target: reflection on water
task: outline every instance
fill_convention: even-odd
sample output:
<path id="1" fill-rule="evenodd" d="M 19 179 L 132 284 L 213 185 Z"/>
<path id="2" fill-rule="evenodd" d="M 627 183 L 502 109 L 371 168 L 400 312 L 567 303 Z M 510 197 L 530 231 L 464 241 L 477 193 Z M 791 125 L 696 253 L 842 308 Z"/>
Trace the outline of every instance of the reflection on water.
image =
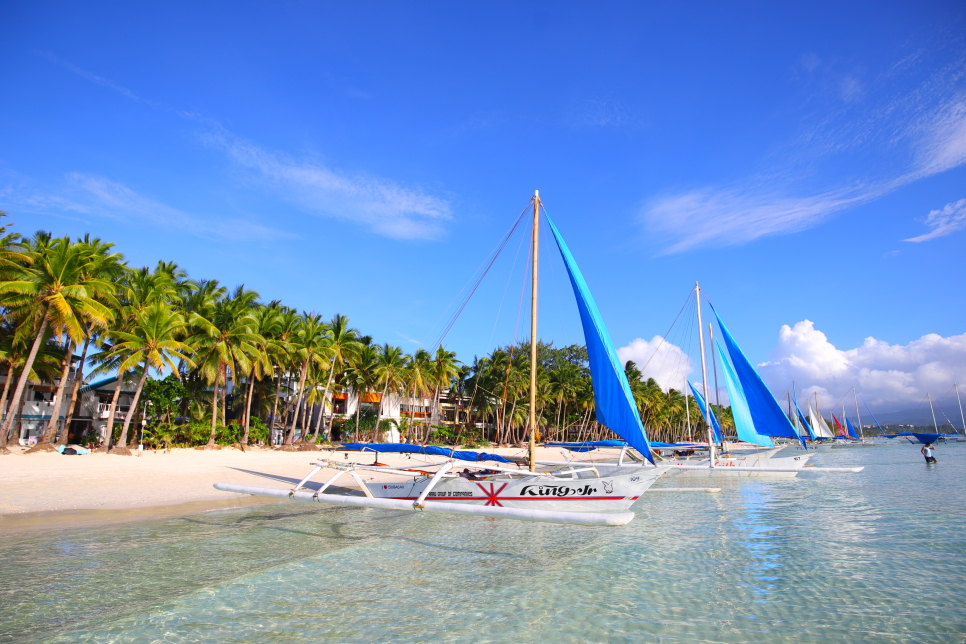
<path id="1" fill-rule="evenodd" d="M 636 508 L 639 518 L 624 528 L 609 529 L 502 521 L 482 518 L 278 504 L 98 530 L 68 531 L 0 540 L 0 641 L 5 642 L 538 642 L 746 642 L 963 641 L 966 623 L 966 445 L 944 445 L 941 466 L 926 469 L 915 446 L 829 451 L 817 457 L 823 465 L 866 464 L 861 475 L 804 475 L 792 480 L 734 479 L 721 481 L 721 494 L 648 494 Z"/>

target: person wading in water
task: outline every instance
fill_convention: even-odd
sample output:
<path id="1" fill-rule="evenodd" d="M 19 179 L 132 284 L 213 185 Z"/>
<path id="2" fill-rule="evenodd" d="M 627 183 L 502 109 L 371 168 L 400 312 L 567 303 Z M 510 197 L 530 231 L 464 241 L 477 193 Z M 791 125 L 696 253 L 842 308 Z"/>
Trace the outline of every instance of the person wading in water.
<path id="1" fill-rule="evenodd" d="M 927 443 L 922 447 L 921 452 L 925 459 L 926 464 L 930 464 L 937 463 L 937 459 L 933 457 L 933 453 L 934 449 L 931 443 Z"/>

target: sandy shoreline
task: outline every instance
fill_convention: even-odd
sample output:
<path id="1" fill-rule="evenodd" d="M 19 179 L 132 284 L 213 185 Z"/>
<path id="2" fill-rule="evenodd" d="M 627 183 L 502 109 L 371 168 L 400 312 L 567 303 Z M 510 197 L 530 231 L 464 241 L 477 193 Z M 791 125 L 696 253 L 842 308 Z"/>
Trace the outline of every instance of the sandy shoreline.
<path id="1" fill-rule="evenodd" d="M 138 458 L 100 454 L 69 457 L 54 453 L 0 455 L 0 536 L 40 530 L 87 526 L 179 516 L 213 510 L 277 502 L 271 499 L 221 492 L 211 487 L 217 482 L 280 488 L 290 487 L 310 471 L 312 462 L 320 458 L 345 459 L 345 452 L 286 452 L 258 449 L 244 452 L 234 449 L 208 451 L 177 449 L 170 452 L 147 451 Z M 388 465 L 413 467 L 422 462 L 439 462 L 444 458 L 419 455 L 380 454 L 379 461 Z M 538 447 L 538 459 L 562 460 L 559 450 Z M 348 461 L 371 463 L 373 455 L 348 451 Z M 488 450 L 513 457 L 524 455 L 526 451 L 514 448 Z M 314 480 L 323 480 L 332 474 L 322 470 Z M 345 476 L 339 483 L 353 488 L 352 480 Z"/>

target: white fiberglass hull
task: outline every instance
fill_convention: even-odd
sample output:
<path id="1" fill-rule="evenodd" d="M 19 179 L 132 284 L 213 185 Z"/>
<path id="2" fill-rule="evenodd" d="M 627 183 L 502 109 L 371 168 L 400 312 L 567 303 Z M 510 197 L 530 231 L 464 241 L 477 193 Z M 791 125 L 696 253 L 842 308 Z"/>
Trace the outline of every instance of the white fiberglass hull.
<path id="1" fill-rule="evenodd" d="M 673 468 L 678 465 L 703 467 L 705 469 L 671 469 L 668 475 L 679 478 L 754 477 L 787 478 L 796 476 L 811 458 L 813 454 L 804 452 L 796 452 L 781 454 L 783 447 L 773 449 L 744 453 L 733 453 L 726 457 L 716 457 L 714 468 L 710 467 L 710 459 L 706 457 L 697 459 L 667 459 L 661 463 L 663 467 L 669 465 Z M 750 468 L 779 468 L 794 471 L 756 471 Z"/>
<path id="2" fill-rule="evenodd" d="M 475 480 L 461 477 L 443 478 L 436 483 L 426 497 L 426 501 L 451 502 L 498 507 L 576 512 L 605 512 L 626 511 L 663 474 L 668 471 L 666 467 L 614 466 L 598 466 L 599 477 L 588 471 L 572 478 L 557 476 L 509 477 L 497 475 Z M 416 501 L 432 479 L 424 476 L 404 481 L 392 482 L 367 482 L 366 486 L 375 498 Z"/>

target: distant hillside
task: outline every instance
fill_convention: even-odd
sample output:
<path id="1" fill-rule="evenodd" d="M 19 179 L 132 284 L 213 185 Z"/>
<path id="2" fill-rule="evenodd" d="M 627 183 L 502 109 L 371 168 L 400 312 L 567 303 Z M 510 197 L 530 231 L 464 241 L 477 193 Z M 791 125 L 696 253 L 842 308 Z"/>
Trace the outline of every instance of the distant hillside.
<path id="1" fill-rule="evenodd" d="M 925 404 L 916 409 L 908 409 L 891 412 L 876 413 L 875 418 L 883 425 L 913 425 L 928 426 L 932 425 L 933 421 L 928 404 Z M 935 406 L 936 421 L 940 426 L 951 424 L 958 429 L 963 429 L 958 405 L 953 401 L 953 405 Z M 872 420 L 863 408 L 863 424 L 872 424 Z"/>

